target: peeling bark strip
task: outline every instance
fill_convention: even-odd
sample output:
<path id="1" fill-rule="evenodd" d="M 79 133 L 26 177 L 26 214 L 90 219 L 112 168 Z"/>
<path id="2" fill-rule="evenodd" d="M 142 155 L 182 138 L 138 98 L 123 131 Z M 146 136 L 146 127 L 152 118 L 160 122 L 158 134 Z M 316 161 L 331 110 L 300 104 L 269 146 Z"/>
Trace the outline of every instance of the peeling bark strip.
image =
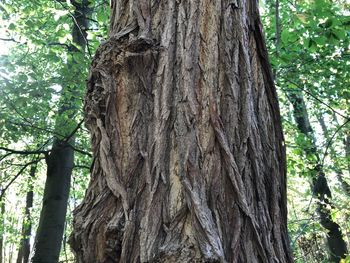
<path id="1" fill-rule="evenodd" d="M 91 133 L 95 161 L 90 184 L 83 202 L 75 212 L 74 229 L 71 242 L 80 263 L 132 262 L 292 262 L 287 233 L 285 154 L 278 104 L 261 29 L 257 3 L 249 0 L 233 1 L 224 0 L 158 1 L 114 0 L 112 4 L 110 39 L 100 46 L 92 63 L 85 106 L 86 123 Z"/>

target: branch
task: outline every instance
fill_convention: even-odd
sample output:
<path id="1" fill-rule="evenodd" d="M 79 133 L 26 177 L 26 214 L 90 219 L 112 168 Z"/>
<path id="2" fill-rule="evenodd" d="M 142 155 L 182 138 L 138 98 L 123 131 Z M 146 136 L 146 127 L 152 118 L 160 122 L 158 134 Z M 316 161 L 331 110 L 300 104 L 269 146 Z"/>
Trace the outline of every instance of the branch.
<path id="1" fill-rule="evenodd" d="M 28 163 L 23 166 L 20 170 L 11 180 L 1 191 L 0 200 L 1 201 L 3 197 L 4 196 L 6 191 L 13 183 L 24 171 L 29 165 L 36 164 L 44 158 L 39 158 L 41 159 L 38 159 L 34 161 Z"/>
<path id="2" fill-rule="evenodd" d="M 75 129 L 71 132 L 72 133 L 68 135 L 64 140 L 66 142 L 68 142 L 80 128 L 84 121 L 84 119 L 82 119 L 77 125 Z"/>
<path id="3" fill-rule="evenodd" d="M 0 150 L 3 150 L 8 152 L 3 156 L 0 159 L 0 161 L 4 160 L 4 159 L 13 154 L 31 155 L 32 154 L 44 154 L 46 155 L 51 151 L 47 150 L 40 150 L 42 149 L 50 142 L 51 138 L 49 138 L 45 143 L 36 150 L 32 151 L 16 150 L 0 146 Z"/>
<path id="4" fill-rule="evenodd" d="M 63 46 L 67 48 L 68 50 L 70 47 L 68 44 L 56 42 L 52 42 L 47 44 L 50 46 Z"/>
<path id="5" fill-rule="evenodd" d="M 295 85 L 297 89 L 298 89 L 304 92 L 310 96 L 314 99 L 327 107 L 333 112 L 336 114 L 337 114 L 347 120 L 350 120 L 350 118 L 337 111 L 334 109 L 328 104 L 324 102 L 320 99 L 314 95 L 309 91 L 303 88 L 297 83 L 291 80 L 287 79 L 285 80 L 288 81 L 288 82 Z"/>
<path id="6" fill-rule="evenodd" d="M 16 40 L 13 38 L 0 38 L 1 41 L 12 42 L 19 44 L 24 44 L 22 43 L 21 42 Z"/>
<path id="7" fill-rule="evenodd" d="M 92 157 L 92 154 L 88 152 L 77 148 L 70 144 L 69 143 L 69 147 L 70 147 L 75 151 L 82 154 L 86 155 L 90 157 Z"/>
<path id="8" fill-rule="evenodd" d="M 30 127 L 34 129 L 40 130 L 54 134 L 54 135 L 64 137 L 64 135 L 57 133 L 57 132 L 50 129 L 37 126 L 33 124 L 31 120 L 24 116 L 17 108 L 10 98 L 5 94 L 6 99 L 8 102 L 10 106 L 27 124 L 23 123 L 19 123 L 11 121 L 9 121 L 10 123 L 15 125 L 22 126 Z"/>
<path id="9" fill-rule="evenodd" d="M 12 154 L 21 154 L 25 155 L 38 154 L 46 154 L 50 151 L 36 150 L 32 151 L 20 150 L 16 150 L 4 147 L 1 147 L 0 145 L 0 150 L 5 150 L 3 151 L 10 152 Z"/>
<path id="10" fill-rule="evenodd" d="M 90 170 L 90 167 L 89 166 L 81 165 L 76 165 L 72 168 L 75 169 L 73 168 L 81 169 L 85 169 Z"/>
<path id="11" fill-rule="evenodd" d="M 349 122 L 350 124 L 350 119 L 347 119 L 342 125 L 337 128 L 337 129 L 328 141 L 327 144 L 323 158 L 321 163 L 322 167 L 324 164 L 325 158 L 328 154 L 328 151 L 331 145 L 332 144 L 335 137 L 341 129 L 347 125 Z"/>
<path id="12" fill-rule="evenodd" d="M 11 121 L 7 121 L 10 123 L 14 125 L 23 127 L 27 127 L 38 130 L 46 132 L 56 136 L 63 137 L 65 136 L 55 131 L 48 128 L 45 128 L 37 126 L 30 122 L 26 120 L 23 120 L 29 124 L 21 123 L 19 123 Z"/>
<path id="13" fill-rule="evenodd" d="M 58 0 L 53 0 L 56 1 L 58 3 L 68 12 L 72 19 L 74 23 L 77 27 L 86 44 L 86 45 L 90 59 L 92 58 L 92 55 L 90 50 L 89 43 L 84 34 L 81 28 L 74 15 L 75 14 L 72 14 L 70 10 L 66 8 L 64 4 Z"/>

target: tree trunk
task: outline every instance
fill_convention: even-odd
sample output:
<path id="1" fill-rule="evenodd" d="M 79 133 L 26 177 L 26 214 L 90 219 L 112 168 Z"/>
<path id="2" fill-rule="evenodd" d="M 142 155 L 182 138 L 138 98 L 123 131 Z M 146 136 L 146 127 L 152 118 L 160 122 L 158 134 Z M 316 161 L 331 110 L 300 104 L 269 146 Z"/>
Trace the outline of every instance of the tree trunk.
<path id="1" fill-rule="evenodd" d="M 346 135 L 346 137 L 344 141 L 344 144 L 346 155 L 348 166 L 348 171 L 350 175 L 350 132 L 347 132 Z"/>
<path id="2" fill-rule="evenodd" d="M 47 159 L 47 176 L 44 193 L 43 204 L 40 216 L 40 219 L 34 246 L 34 254 L 32 262 L 35 263 L 57 263 L 58 261 L 63 235 L 67 204 L 69 193 L 71 172 L 73 167 L 74 159 L 74 152 L 68 143 L 55 140 L 51 153 Z"/>
<path id="3" fill-rule="evenodd" d="M 3 227 L 2 228 L 0 231 L 0 263 L 3 263 L 4 261 L 4 231 Z M 3 225 L 4 227 L 4 223 L 5 207 L 5 199 L 4 197 L 1 201 L 0 199 L 0 221 L 2 227 Z M 2 195 L 3 188 L 2 190 L 2 186 L 0 186 L 0 192 Z M 1 177 L 1 173 L 0 175 L 0 179 L 2 179 Z"/>
<path id="4" fill-rule="evenodd" d="M 300 91 L 295 91 L 287 93 L 294 109 L 294 117 L 299 131 L 311 140 L 311 147 L 303 150 L 308 154 L 313 154 L 317 157 L 316 172 L 316 176 L 312 180 L 312 190 L 313 194 L 317 199 L 317 210 L 319 217 L 320 224 L 327 230 L 327 243 L 329 250 L 329 257 L 332 262 L 338 262 L 345 257 L 347 250 L 346 244 L 343 238 L 340 226 L 335 222 L 333 220 L 331 216 L 331 210 L 329 207 L 331 197 L 331 193 L 323 168 L 322 164 L 317 151 L 317 146 L 315 142 L 314 133 L 310 123 L 304 99 Z"/>
<path id="5" fill-rule="evenodd" d="M 75 212 L 74 229 L 71 242 L 79 263 L 126 262 L 292 262 L 287 231 L 285 152 L 278 103 L 262 32 L 256 1 L 212 1 L 206 0 L 184 1 L 116 1 L 112 2 L 110 34 L 109 40 L 100 46 L 92 63 L 85 106 L 86 123 L 92 135 L 94 159 L 91 182 L 83 202 Z"/>
<path id="6" fill-rule="evenodd" d="M 17 259 L 17 263 L 28 263 L 29 261 L 30 249 L 30 241 L 32 225 L 31 220 L 31 211 L 30 211 L 33 206 L 33 182 L 35 175 L 36 169 L 36 165 L 31 166 L 30 175 L 29 189 L 26 195 L 26 201 L 25 214 L 22 225 L 22 237 L 19 250 L 18 253 Z"/>
<path id="7" fill-rule="evenodd" d="M 40 220 L 35 242 L 34 255 L 32 261 L 34 263 L 58 263 L 63 237 L 70 186 L 71 176 L 74 163 L 74 149 L 75 137 L 72 135 L 68 141 L 67 138 L 55 138 L 50 155 L 48 155 L 46 160 L 47 164 L 47 176 L 44 193 L 43 204 L 40 216 Z M 86 44 L 86 31 L 88 27 L 89 0 L 84 0 L 79 3 L 75 1 L 72 2 L 76 9 L 73 15 L 73 27 L 72 34 L 74 44 L 80 47 L 81 51 L 77 50 L 76 48 L 72 48 L 73 52 L 79 52 L 84 51 Z M 80 87 L 73 87 L 73 91 L 66 87 L 68 90 L 63 90 L 61 96 L 62 105 L 60 109 L 59 115 L 63 115 L 68 111 L 72 112 L 69 117 L 73 118 L 77 110 L 77 99 L 72 96 Z M 71 131 L 67 132 L 67 127 L 59 122 L 57 123 L 58 134 L 65 134 L 69 137 Z"/>

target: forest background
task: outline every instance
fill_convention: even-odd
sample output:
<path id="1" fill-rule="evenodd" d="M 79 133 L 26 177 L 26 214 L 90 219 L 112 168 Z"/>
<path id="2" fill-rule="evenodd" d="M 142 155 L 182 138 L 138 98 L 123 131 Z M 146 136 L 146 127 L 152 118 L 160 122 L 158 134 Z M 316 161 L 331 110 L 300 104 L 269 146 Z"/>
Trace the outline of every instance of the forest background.
<path id="1" fill-rule="evenodd" d="M 65 220 L 60 262 L 74 262 L 74 257 L 68 244 L 69 236 L 72 229 L 72 212 L 81 201 L 90 178 L 91 157 L 88 131 L 84 128 L 82 107 L 85 93 L 85 84 L 91 59 L 99 44 L 105 40 L 108 33 L 109 1 L 82 1 L 43 0 L 21 1 L 1 0 L 0 5 L 0 226 L 0 262 L 26 262 L 29 253 L 33 255 L 33 246 L 42 206 L 49 153 L 53 151 L 57 142 L 66 143 L 75 154 L 68 201 L 68 210 Z M 349 1 L 309 0 L 268 0 L 260 3 L 265 35 L 280 101 L 287 150 L 289 230 L 295 262 L 329 262 L 332 253 L 329 248 L 329 237 L 334 226 L 341 232 L 342 241 L 350 248 L 350 90 L 349 86 L 350 58 L 349 46 L 350 32 Z M 349 256 L 343 261 L 350 262 Z"/>

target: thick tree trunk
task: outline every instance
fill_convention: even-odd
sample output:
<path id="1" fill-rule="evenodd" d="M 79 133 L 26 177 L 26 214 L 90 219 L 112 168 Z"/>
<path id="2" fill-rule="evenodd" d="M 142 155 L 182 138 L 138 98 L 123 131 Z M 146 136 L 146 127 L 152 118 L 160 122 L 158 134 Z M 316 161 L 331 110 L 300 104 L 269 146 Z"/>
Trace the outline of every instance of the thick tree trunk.
<path id="1" fill-rule="evenodd" d="M 317 210 L 319 217 L 320 224 L 327 230 L 327 243 L 329 250 L 329 259 L 333 262 L 339 262 L 341 258 L 345 258 L 347 251 L 346 243 L 344 241 L 340 227 L 336 222 L 334 222 L 331 216 L 331 210 L 329 207 L 331 197 L 331 193 L 317 150 L 317 146 L 315 142 L 314 133 L 310 123 L 308 114 L 304 99 L 300 91 L 295 91 L 287 93 L 294 109 L 294 117 L 299 131 L 311 140 L 311 147 L 303 150 L 308 154 L 314 154 L 317 158 L 316 171 L 316 175 L 313 179 L 312 188 L 313 195 L 318 199 L 317 204 Z"/>
<path id="2" fill-rule="evenodd" d="M 74 149 L 75 137 L 73 136 L 68 140 L 65 138 L 55 138 L 50 155 L 47 158 L 47 176 L 44 193 L 43 204 L 40 216 L 39 226 L 37 232 L 32 263 L 54 263 L 58 262 L 64 233 L 66 216 L 72 171 L 74 164 Z M 72 48 L 73 52 L 79 52 L 84 51 L 86 44 L 86 31 L 88 27 L 89 0 L 73 1 L 72 4 L 75 5 L 76 9 L 73 15 L 73 27 L 72 34 L 74 44 L 80 47 L 81 51 L 77 50 L 76 48 Z M 76 100 L 73 95 L 80 87 L 77 86 L 67 91 L 64 89 L 61 96 L 62 105 L 60 109 L 59 115 L 65 114 L 66 110 L 72 112 L 70 117 L 73 117 L 78 109 Z M 67 134 L 68 137 L 71 131 L 67 132 L 67 127 L 58 122 L 57 126 L 58 134 Z"/>
<path id="3" fill-rule="evenodd" d="M 30 241 L 32 225 L 31 220 L 31 209 L 33 206 L 33 180 L 35 176 L 36 169 L 36 165 L 31 166 L 30 175 L 29 189 L 26 195 L 26 200 L 25 213 L 22 225 L 22 237 L 17 257 L 17 263 L 28 263 L 29 261 L 30 249 Z"/>
<path id="4" fill-rule="evenodd" d="M 87 125 L 91 132 L 95 160 L 90 185 L 84 200 L 75 212 L 74 231 L 71 241 L 79 262 L 89 263 L 126 262 L 292 262 L 287 231 L 285 152 L 277 99 L 262 33 L 256 1 L 212 1 L 206 0 L 184 1 L 130 1 L 114 0 L 112 4 L 110 38 L 99 48 L 92 64 L 85 106 Z"/>

